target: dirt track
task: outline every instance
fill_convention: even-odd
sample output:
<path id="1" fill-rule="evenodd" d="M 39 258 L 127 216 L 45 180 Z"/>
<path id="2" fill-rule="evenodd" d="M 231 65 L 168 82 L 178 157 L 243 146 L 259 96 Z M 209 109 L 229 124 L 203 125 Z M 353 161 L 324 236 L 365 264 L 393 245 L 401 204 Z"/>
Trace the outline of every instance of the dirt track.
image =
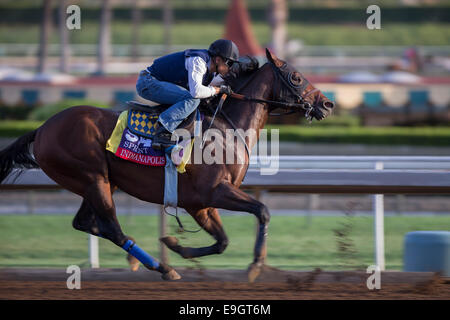
<path id="1" fill-rule="evenodd" d="M 176 269 L 184 279 L 174 282 L 162 281 L 158 273 L 145 270 L 134 272 L 122 269 L 83 269 L 81 273 L 81 290 L 68 290 L 65 283 L 69 276 L 64 269 L 6 268 L 0 270 L 0 299 L 70 299 L 81 300 L 85 299 L 152 300 L 286 300 L 321 299 L 439 299 L 450 300 L 450 280 L 431 273 L 384 272 L 381 276 L 381 290 L 369 290 L 365 284 L 369 275 L 363 272 L 323 272 L 319 270 L 311 272 L 290 272 L 273 269 L 266 269 L 255 283 L 247 283 L 245 270 L 210 270 Z"/>

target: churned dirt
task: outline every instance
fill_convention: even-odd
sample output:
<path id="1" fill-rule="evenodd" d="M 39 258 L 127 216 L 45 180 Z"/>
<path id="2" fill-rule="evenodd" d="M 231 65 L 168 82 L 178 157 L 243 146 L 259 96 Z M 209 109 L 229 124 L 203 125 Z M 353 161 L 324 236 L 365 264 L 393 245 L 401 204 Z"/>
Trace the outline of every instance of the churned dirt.
<path id="1" fill-rule="evenodd" d="M 381 289 L 368 290 L 366 283 L 370 274 L 360 271 L 323 272 L 319 269 L 309 272 L 283 271 L 267 267 L 254 283 L 247 283 L 245 270 L 220 270 L 176 269 L 183 279 L 173 282 L 168 282 L 161 279 L 158 273 L 145 270 L 134 272 L 122 269 L 81 269 L 81 289 L 68 290 L 66 283 L 69 276 L 64 269 L 6 268 L 0 270 L 0 299 L 22 300 L 21 299 L 68 300 L 124 300 L 128 299 L 141 300 L 264 300 L 351 299 L 431 299 L 450 300 L 450 279 L 431 273 L 382 272 L 381 277 Z"/>

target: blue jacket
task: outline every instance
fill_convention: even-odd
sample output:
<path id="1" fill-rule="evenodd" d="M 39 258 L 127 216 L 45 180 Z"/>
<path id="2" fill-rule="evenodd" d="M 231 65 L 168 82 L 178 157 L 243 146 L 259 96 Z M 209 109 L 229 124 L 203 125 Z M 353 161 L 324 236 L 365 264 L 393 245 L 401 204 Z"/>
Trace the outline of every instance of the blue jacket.
<path id="1" fill-rule="evenodd" d="M 174 53 L 156 59 L 151 66 L 146 69 L 156 78 L 161 81 L 169 82 L 183 87 L 188 89 L 188 72 L 185 67 L 185 59 L 188 57 L 193 57 L 198 56 L 205 60 L 208 69 L 211 58 L 209 55 L 207 50 L 203 49 L 191 49 Z M 203 79 L 202 84 L 206 86 L 212 81 L 213 74 L 208 70 Z"/>

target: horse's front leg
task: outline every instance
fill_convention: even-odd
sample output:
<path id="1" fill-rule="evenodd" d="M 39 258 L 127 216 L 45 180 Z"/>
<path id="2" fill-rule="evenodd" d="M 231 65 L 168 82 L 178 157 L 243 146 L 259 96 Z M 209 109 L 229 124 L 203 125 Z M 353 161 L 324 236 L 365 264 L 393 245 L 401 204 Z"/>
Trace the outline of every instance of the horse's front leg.
<path id="1" fill-rule="evenodd" d="M 222 182 L 214 190 L 211 200 L 211 206 L 234 211 L 243 211 L 251 213 L 257 217 L 259 224 L 258 231 L 254 248 L 254 262 L 249 266 L 248 273 L 248 278 L 251 283 L 257 278 L 260 273 L 266 257 L 266 243 L 268 230 L 268 226 L 270 219 L 270 214 L 266 206 L 262 203 L 252 198 L 246 193 L 235 186 L 228 182 Z"/>

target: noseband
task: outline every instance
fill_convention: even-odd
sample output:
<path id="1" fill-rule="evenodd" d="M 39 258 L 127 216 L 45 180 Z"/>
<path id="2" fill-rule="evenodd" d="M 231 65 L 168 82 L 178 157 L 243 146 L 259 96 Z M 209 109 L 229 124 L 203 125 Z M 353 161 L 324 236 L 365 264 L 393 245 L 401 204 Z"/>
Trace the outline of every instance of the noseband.
<path id="1" fill-rule="evenodd" d="M 275 81 L 276 84 L 284 84 L 278 89 L 280 100 L 284 101 L 288 100 L 286 93 L 287 91 L 296 98 L 296 102 L 290 103 L 280 102 L 286 106 L 284 108 L 291 108 L 292 110 L 282 113 L 275 114 L 273 113 L 269 114 L 280 116 L 294 113 L 299 111 L 299 109 L 305 111 L 305 116 L 310 123 L 313 117 L 311 112 L 315 109 L 310 103 L 305 101 L 305 98 L 320 90 L 316 88 L 307 92 L 303 97 L 302 94 L 310 84 L 309 81 L 300 75 L 296 76 L 295 73 L 299 74 L 294 70 L 283 70 L 289 68 L 286 63 L 280 68 L 271 63 L 270 64 L 275 76 L 275 80 L 282 80 L 280 81 Z M 275 84 L 273 87 L 273 92 L 272 96 L 276 96 Z M 320 97 L 318 94 L 315 104 L 317 104 Z"/>

